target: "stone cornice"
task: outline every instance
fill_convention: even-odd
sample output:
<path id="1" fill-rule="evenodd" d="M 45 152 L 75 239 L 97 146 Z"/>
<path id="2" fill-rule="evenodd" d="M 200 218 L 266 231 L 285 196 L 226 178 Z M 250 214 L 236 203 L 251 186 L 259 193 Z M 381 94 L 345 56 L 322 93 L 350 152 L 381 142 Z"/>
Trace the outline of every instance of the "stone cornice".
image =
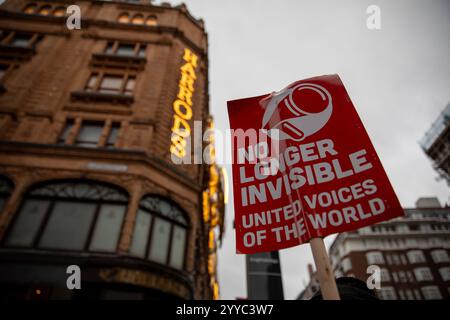
<path id="1" fill-rule="evenodd" d="M 75 158 L 102 161 L 126 161 L 130 163 L 142 163 L 168 175 L 170 177 L 199 193 L 202 189 L 202 185 L 193 179 L 187 177 L 186 173 L 180 170 L 174 166 L 154 156 L 152 156 L 143 151 L 139 151 L 119 149 L 112 150 L 108 149 L 92 149 L 73 146 L 61 146 L 50 144 L 40 144 L 20 142 L 0 141 L 0 153 L 4 153 L 9 155 L 22 154 L 40 156 L 71 158 Z"/>
<path id="2" fill-rule="evenodd" d="M 81 27 L 98 26 L 105 28 L 127 30 L 131 30 L 147 32 L 152 32 L 160 34 L 169 34 L 181 40 L 206 61 L 207 61 L 207 48 L 202 48 L 196 44 L 181 30 L 176 27 L 168 26 L 152 26 L 142 25 L 124 24 L 113 21 L 90 19 L 81 18 Z M 43 21 L 51 23 L 55 22 L 62 23 L 66 20 L 64 17 L 43 16 L 36 14 L 27 14 L 20 12 L 14 12 L 0 8 L 0 18 L 12 18 L 15 20 Z M 70 36 L 71 32 L 61 26 L 61 30 L 57 31 L 53 30 L 49 30 L 46 34 L 50 34 L 64 36 Z M 20 31 L 29 32 L 34 32 L 37 31 L 25 27 Z M 14 28 L 15 31 L 18 28 Z"/>

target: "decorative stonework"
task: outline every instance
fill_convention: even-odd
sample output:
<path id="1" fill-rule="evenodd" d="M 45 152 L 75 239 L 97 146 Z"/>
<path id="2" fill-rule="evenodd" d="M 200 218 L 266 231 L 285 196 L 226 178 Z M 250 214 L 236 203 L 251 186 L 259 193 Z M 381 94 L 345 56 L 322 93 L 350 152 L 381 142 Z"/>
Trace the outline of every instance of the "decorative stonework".
<path id="1" fill-rule="evenodd" d="M 159 290 L 179 297 L 185 299 L 190 299 L 192 298 L 189 287 L 171 278 L 160 275 L 156 275 L 152 273 L 138 270 L 119 268 L 100 269 L 99 274 L 100 278 L 106 282 L 113 282 L 137 285 L 140 286 Z"/>

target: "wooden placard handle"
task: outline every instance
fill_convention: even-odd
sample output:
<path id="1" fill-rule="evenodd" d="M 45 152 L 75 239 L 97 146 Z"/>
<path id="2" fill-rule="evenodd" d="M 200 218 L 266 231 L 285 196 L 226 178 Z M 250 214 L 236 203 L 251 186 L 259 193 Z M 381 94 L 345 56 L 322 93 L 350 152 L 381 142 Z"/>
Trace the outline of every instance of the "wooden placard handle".
<path id="1" fill-rule="evenodd" d="M 332 268 L 330 262 L 323 239 L 321 238 L 312 238 L 310 241 L 311 248 L 317 271 L 322 296 L 324 300 L 340 300 L 340 298 Z"/>

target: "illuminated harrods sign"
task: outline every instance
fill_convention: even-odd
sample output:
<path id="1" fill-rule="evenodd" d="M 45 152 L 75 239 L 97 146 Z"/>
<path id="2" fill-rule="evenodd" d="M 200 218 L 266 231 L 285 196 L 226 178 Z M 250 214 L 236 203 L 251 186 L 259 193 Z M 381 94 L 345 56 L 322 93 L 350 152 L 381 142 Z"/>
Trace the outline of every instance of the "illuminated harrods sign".
<path id="1" fill-rule="evenodd" d="M 181 70 L 181 74 L 178 87 L 179 87 L 177 98 L 173 103 L 173 110 L 174 110 L 171 140 L 170 152 L 179 158 L 183 158 L 186 154 L 186 144 L 187 146 L 186 138 L 190 137 L 191 129 L 188 121 L 193 117 L 192 104 L 193 106 L 192 98 L 194 90 L 194 85 L 196 78 L 195 69 L 197 66 L 198 57 L 185 47 L 183 59 L 184 63 L 180 70 Z"/>

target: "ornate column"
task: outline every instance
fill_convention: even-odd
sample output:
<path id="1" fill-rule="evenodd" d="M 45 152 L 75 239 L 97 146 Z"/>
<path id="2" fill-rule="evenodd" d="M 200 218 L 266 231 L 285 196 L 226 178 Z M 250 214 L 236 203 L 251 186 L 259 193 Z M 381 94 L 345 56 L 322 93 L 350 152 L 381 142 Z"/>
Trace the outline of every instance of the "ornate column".
<path id="1" fill-rule="evenodd" d="M 119 253 L 125 254 L 128 253 L 131 243 L 135 222 L 140 199 L 141 199 L 142 189 L 142 181 L 139 179 L 134 182 L 132 186 L 128 208 L 126 214 L 124 224 L 121 233 L 119 243 Z"/>
<path id="2" fill-rule="evenodd" d="M 81 127 L 82 121 L 83 120 L 79 117 L 77 117 L 74 122 L 74 124 L 66 140 L 66 144 L 68 144 L 70 145 L 74 143 L 77 135 Z"/>
<path id="3" fill-rule="evenodd" d="M 98 142 L 98 146 L 103 147 L 104 147 L 107 141 L 108 136 L 110 132 L 112 126 L 112 122 L 111 119 L 107 119 L 109 120 L 106 120 L 100 137 Z"/>
<path id="4" fill-rule="evenodd" d="M 126 134 L 125 133 L 127 130 L 129 126 L 129 122 L 125 120 L 123 121 L 121 121 L 121 126 L 117 137 L 116 146 L 119 148 L 123 148 L 126 146 L 125 143 Z"/>

